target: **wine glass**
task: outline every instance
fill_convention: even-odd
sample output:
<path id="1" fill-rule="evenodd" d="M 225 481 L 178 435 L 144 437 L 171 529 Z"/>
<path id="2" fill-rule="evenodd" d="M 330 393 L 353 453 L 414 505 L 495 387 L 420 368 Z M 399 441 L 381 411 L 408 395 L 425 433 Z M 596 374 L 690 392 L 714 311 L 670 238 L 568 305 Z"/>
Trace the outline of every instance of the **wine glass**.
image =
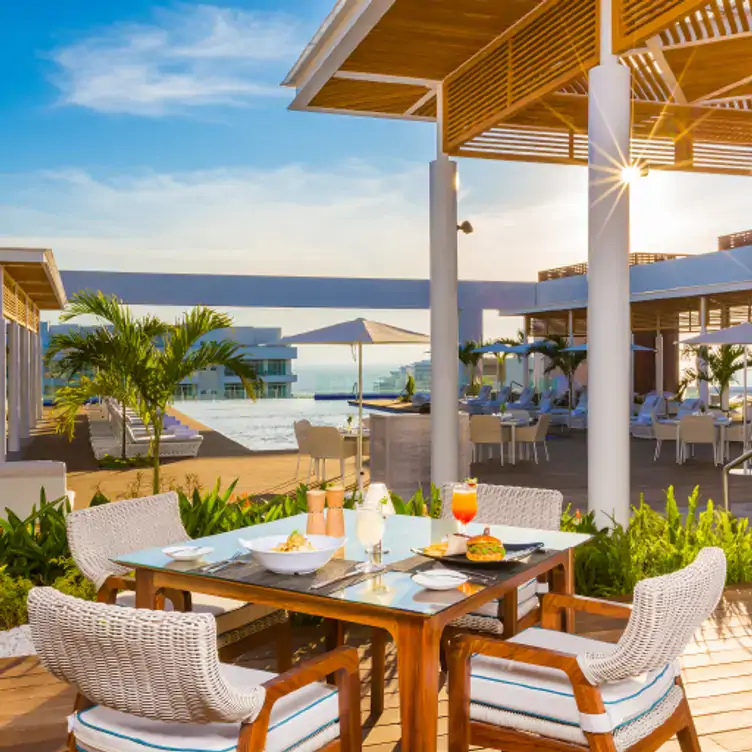
<path id="1" fill-rule="evenodd" d="M 368 561 L 358 565 L 358 570 L 365 573 L 381 571 L 385 567 L 380 560 L 380 552 L 376 555 L 384 534 L 385 520 L 380 508 L 366 507 L 358 507 L 356 511 L 356 533 L 358 540 L 364 547 L 368 557 Z"/>
<path id="2" fill-rule="evenodd" d="M 465 483 L 454 485 L 452 496 L 452 511 L 453 515 L 458 522 L 460 532 L 465 533 L 467 528 L 467 524 L 476 516 L 478 507 L 477 502 L 477 487 Z"/>

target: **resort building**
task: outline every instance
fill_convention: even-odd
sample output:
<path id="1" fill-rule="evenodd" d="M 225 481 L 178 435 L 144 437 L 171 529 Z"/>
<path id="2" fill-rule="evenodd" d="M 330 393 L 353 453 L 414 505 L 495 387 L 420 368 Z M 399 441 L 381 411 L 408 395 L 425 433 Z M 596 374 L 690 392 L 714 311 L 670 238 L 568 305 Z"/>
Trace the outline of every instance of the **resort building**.
<path id="1" fill-rule="evenodd" d="M 281 337 L 281 328 L 235 327 L 227 333 L 227 337 L 245 346 L 245 356 L 257 364 L 257 372 L 264 384 L 258 396 L 262 398 L 287 398 L 292 396 L 292 388 L 298 377 L 293 371 L 293 362 L 297 356 L 297 348 L 278 344 Z M 180 384 L 175 396 L 177 400 L 206 400 L 245 399 L 246 395 L 239 377 L 219 366 L 197 372 Z M 46 351 L 50 337 L 57 333 L 73 329 L 86 328 L 65 324 L 51 325 L 42 321 L 41 329 L 42 352 Z M 65 380 L 56 378 L 46 369 L 44 374 L 43 393 L 45 400 L 53 400 L 57 389 L 65 384 Z"/>

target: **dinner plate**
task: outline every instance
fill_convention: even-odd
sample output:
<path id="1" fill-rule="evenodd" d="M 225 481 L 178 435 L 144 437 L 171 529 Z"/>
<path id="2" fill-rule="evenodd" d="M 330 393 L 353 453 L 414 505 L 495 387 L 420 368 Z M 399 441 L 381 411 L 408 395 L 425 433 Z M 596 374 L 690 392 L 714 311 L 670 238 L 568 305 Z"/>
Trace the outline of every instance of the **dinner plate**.
<path id="1" fill-rule="evenodd" d="M 417 584 L 422 587 L 429 590 L 443 591 L 455 589 L 467 582 L 469 578 L 465 575 L 461 573 L 448 570 L 442 572 L 435 570 L 428 570 L 430 571 L 421 572 L 414 574 L 411 579 Z"/>
<path id="2" fill-rule="evenodd" d="M 200 560 L 204 556 L 212 552 L 215 549 L 205 546 L 179 545 L 162 548 L 163 553 L 176 561 L 183 561 L 187 562 Z"/>
<path id="3" fill-rule="evenodd" d="M 475 561 L 468 559 L 465 554 L 449 555 L 440 556 L 429 553 L 425 553 L 425 549 L 417 548 L 410 549 L 412 552 L 448 564 L 479 567 L 498 567 L 499 565 L 519 562 L 525 559 L 538 550 L 544 547 L 544 543 L 540 542 L 534 542 L 532 543 L 512 543 L 504 544 L 506 553 L 504 559 L 500 561 Z"/>

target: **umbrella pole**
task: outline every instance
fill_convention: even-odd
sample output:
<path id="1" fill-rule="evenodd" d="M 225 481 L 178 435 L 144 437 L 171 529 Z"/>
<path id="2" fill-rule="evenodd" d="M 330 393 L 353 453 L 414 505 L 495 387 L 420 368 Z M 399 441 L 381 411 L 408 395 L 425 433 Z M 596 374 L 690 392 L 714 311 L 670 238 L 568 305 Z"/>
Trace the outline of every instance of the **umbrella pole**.
<path id="1" fill-rule="evenodd" d="M 363 485 L 363 347 L 362 342 L 358 342 L 358 387 L 359 391 L 358 412 L 359 419 L 357 445 L 357 490 L 362 497 Z"/>
<path id="2" fill-rule="evenodd" d="M 747 428 L 747 403 L 748 381 L 747 369 L 748 367 L 748 357 L 747 348 L 745 345 L 744 350 L 744 364 L 743 387 L 743 435 L 744 439 L 743 446 L 743 452 L 746 453 L 748 449 Z M 746 472 L 748 469 L 748 463 L 745 461 L 744 468 Z"/>

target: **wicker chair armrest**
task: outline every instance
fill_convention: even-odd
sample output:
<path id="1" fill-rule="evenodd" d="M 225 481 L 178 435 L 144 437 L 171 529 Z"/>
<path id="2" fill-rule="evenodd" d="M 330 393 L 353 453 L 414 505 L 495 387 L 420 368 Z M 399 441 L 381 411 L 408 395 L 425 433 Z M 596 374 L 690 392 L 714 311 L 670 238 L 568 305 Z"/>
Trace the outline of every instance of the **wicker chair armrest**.
<path id="1" fill-rule="evenodd" d="M 330 674 L 337 673 L 338 679 L 341 737 L 344 749 L 357 749 L 345 744 L 345 740 L 361 739 L 359 657 L 357 648 L 342 646 L 331 651 L 302 662 L 290 670 L 271 679 L 262 685 L 266 692 L 264 704 L 259 714 L 253 722 L 242 725 L 237 752 L 252 752 L 265 748 L 271 710 L 276 702 L 283 697 L 296 691 L 305 686 L 324 679 Z"/>
<path id="2" fill-rule="evenodd" d="M 557 618 L 560 612 L 565 609 L 572 609 L 576 611 L 599 615 L 607 617 L 629 619 L 633 613 L 631 604 L 620 603 L 594 598 L 556 593 L 550 593 L 543 596 L 542 603 L 541 620 L 545 627 L 545 620 L 553 616 Z"/>

